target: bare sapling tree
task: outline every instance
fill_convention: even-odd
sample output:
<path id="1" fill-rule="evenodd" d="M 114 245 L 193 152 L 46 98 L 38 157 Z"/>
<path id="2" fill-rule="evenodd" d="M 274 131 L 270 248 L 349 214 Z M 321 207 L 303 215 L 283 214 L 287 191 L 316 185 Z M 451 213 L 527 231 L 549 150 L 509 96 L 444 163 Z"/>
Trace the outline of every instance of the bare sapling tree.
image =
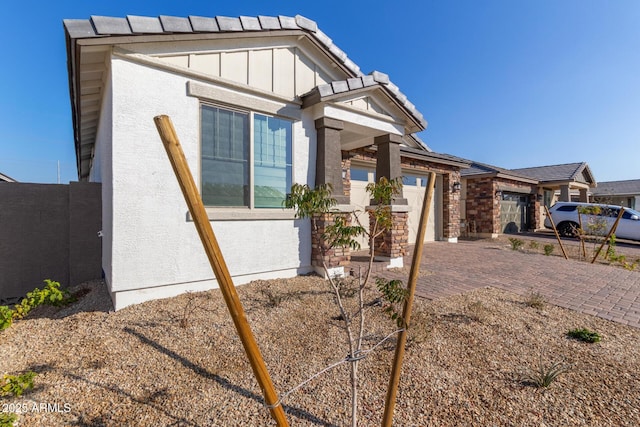
<path id="1" fill-rule="evenodd" d="M 370 183 L 366 188 L 373 202 L 370 212 L 371 218 L 369 230 L 362 226 L 354 212 L 341 212 L 334 209 L 338 202 L 331 196 L 332 187 L 328 185 L 321 185 L 313 189 L 306 185 L 294 184 L 285 203 L 286 207 L 295 209 L 296 217 L 310 219 L 313 234 L 320 237 L 317 243 L 325 276 L 332 289 L 334 298 L 339 310 L 348 347 L 348 354 L 345 360 L 350 363 L 351 403 L 351 427 L 357 427 L 358 399 L 358 366 L 360 361 L 376 347 L 399 331 L 395 331 L 370 348 L 362 349 L 365 336 L 365 310 L 373 305 L 365 303 L 365 290 L 369 284 L 375 253 L 376 240 L 392 227 L 392 221 L 390 205 L 392 198 L 400 194 L 402 183 L 401 179 L 389 180 L 383 177 L 376 183 Z M 357 238 L 364 236 L 369 240 L 369 253 L 368 266 L 363 277 L 359 273 L 356 292 L 357 298 L 355 309 L 349 310 L 343 298 L 345 283 L 341 277 L 331 274 L 326 258 L 337 248 L 361 249 Z M 389 282 L 379 278 L 375 281 L 382 298 L 386 302 L 385 309 L 401 328 L 404 323 L 395 308 L 403 299 L 406 293 L 401 281 L 395 280 Z M 350 218 L 355 218 L 356 224 L 351 224 Z"/>

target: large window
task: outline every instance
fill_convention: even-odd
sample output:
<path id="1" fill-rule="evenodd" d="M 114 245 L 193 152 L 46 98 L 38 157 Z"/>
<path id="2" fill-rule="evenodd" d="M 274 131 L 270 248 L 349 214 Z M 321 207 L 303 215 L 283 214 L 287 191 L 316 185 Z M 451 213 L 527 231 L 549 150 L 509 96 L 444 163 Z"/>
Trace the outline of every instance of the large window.
<path id="1" fill-rule="evenodd" d="M 292 123 L 287 120 L 246 112 L 235 111 L 203 104 L 201 112 L 202 142 L 201 158 L 202 170 L 202 197 L 205 205 L 210 206 L 265 208 L 280 208 L 292 183 Z"/>

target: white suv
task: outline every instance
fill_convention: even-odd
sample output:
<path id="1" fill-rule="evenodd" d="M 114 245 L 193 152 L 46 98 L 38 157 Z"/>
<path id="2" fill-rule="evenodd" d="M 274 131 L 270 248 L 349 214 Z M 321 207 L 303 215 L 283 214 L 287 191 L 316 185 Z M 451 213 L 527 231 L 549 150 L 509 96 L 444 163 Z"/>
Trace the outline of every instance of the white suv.
<path id="1" fill-rule="evenodd" d="M 606 236 L 613 225 L 620 211 L 620 206 L 597 204 L 574 202 L 558 202 L 550 208 L 550 212 L 559 234 L 563 236 L 575 236 L 582 220 L 582 228 L 586 234 L 594 234 Z M 640 212 L 627 208 L 622 207 L 624 212 L 615 232 L 616 237 L 625 239 L 640 240 Z M 552 228 L 548 216 L 544 222 L 545 228 Z M 580 220 L 578 219 L 579 207 L 580 209 Z"/>

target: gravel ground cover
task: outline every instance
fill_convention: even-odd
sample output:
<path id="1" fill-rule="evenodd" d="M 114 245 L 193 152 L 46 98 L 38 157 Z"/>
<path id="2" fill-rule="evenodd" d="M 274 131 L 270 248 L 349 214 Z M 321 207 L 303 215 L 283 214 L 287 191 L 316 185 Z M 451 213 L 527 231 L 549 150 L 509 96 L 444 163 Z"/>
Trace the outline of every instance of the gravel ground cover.
<path id="1" fill-rule="evenodd" d="M 0 334 L 0 374 L 36 370 L 35 389 L 18 398 L 2 398 L 2 411 L 22 409 L 16 426 L 273 426 L 219 291 L 188 294 L 133 306 L 114 313 L 102 281 L 80 285 L 87 293 L 71 306 L 60 309 L 44 308 Z M 433 301 L 417 300 L 400 386 L 394 420 L 396 426 L 480 426 L 503 425 L 528 426 L 636 426 L 640 424 L 640 330 L 546 304 L 541 309 L 527 306 L 528 298 L 486 287 L 465 294 Z M 344 358 L 347 352 L 344 331 L 328 285 L 318 277 L 308 277 L 256 282 L 237 288 L 278 393 L 286 392 L 328 365 Z M 350 421 L 349 367 L 344 363 L 287 396 L 283 403 L 291 426 L 346 426 Z M 395 341 L 389 339 L 360 364 L 361 388 L 359 426 L 380 425 Z M 395 328 L 376 304 L 367 308 L 367 345 L 373 345 Z M 525 380 L 528 372 L 557 361 L 571 367 L 547 388 L 537 388 Z M 602 341 L 591 345 L 567 337 L 568 330 L 583 327 L 600 333 Z M 369 293 L 366 300 L 374 300 L 376 295 Z"/>

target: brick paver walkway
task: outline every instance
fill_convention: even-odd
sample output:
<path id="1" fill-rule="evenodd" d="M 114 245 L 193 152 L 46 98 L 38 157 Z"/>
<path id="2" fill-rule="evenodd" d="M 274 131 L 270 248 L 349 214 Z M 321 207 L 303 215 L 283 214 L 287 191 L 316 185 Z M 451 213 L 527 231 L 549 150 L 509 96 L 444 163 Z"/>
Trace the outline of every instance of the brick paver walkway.
<path id="1" fill-rule="evenodd" d="M 418 296 L 430 299 L 435 299 L 469 291 L 475 288 L 490 286 L 525 295 L 533 291 L 541 292 L 549 303 L 636 327 L 640 327 L 640 271 L 628 271 L 623 268 L 574 260 L 566 260 L 562 257 L 530 254 L 509 250 L 505 245 L 487 240 L 475 241 L 461 241 L 455 244 L 440 242 L 429 243 L 424 246 L 419 279 L 416 292 Z M 405 260 L 405 271 L 383 270 L 383 263 L 376 263 L 376 271 L 388 278 L 397 278 L 406 281 L 411 260 L 411 254 Z M 354 265 L 358 265 L 362 257 L 355 257 Z"/>

